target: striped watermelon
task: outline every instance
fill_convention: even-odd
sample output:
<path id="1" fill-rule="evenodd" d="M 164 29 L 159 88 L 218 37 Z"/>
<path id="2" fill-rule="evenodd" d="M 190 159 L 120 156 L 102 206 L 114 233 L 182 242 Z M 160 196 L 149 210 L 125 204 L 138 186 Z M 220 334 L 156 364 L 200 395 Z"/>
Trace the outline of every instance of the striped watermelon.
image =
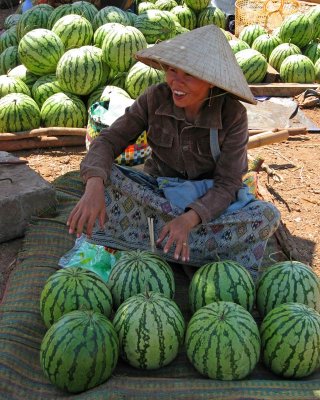
<path id="1" fill-rule="evenodd" d="M 27 33 L 20 41 L 18 48 L 18 52 L 21 63 L 25 65 L 27 69 L 35 74 L 44 75 L 55 72 L 59 60 L 64 52 L 64 46 L 60 38 L 54 33 L 46 29 L 36 29 Z"/>
<path id="2" fill-rule="evenodd" d="M 9 29 L 13 26 L 16 26 L 22 15 L 23 14 L 11 14 L 5 18 L 3 26 L 5 30 Z"/>
<path id="3" fill-rule="evenodd" d="M 111 322 L 103 314 L 91 311 L 85 311 L 77 310 L 66 314 L 46 332 L 41 344 L 40 353 L 40 364 L 45 375 L 51 382 L 59 388 L 74 393 L 82 392 L 94 387 L 104 382 L 110 377 L 116 366 L 118 359 L 119 349 L 119 341 Z"/>
<path id="4" fill-rule="evenodd" d="M 15 67 L 9 71 L 7 75 L 11 77 L 15 77 L 20 79 L 27 85 L 30 90 L 35 82 L 39 79 L 39 76 L 31 72 L 22 64 Z"/>
<path id="5" fill-rule="evenodd" d="M 176 35 L 178 35 L 184 33 L 191 31 L 190 30 L 181 26 L 181 24 L 177 21 L 179 20 L 174 20 L 175 26 L 175 31 Z"/>
<path id="6" fill-rule="evenodd" d="M 312 41 L 314 42 L 310 42 L 303 50 L 303 54 L 306 56 L 315 64 L 320 57 L 320 42 L 316 41 Z"/>
<path id="7" fill-rule="evenodd" d="M 226 29 L 220 28 L 223 33 L 228 41 L 232 40 L 233 38 L 233 34 L 232 36 L 231 32 L 224 30 Z"/>
<path id="8" fill-rule="evenodd" d="M 197 17 L 195 13 L 192 9 L 185 5 L 179 5 L 171 9 L 171 13 L 173 13 L 178 19 L 181 26 L 190 30 L 191 30 L 195 29 L 197 22 Z"/>
<path id="9" fill-rule="evenodd" d="M 94 33 L 93 40 L 94 45 L 100 48 L 102 48 L 102 45 L 106 35 L 114 30 L 121 29 L 124 25 L 117 23 L 106 23 L 98 28 Z"/>
<path id="10" fill-rule="evenodd" d="M 282 82 L 293 83 L 313 83 L 315 80 L 315 68 L 313 62 L 307 57 L 303 55 L 291 55 L 285 59 L 281 65 L 280 70 L 280 78 Z"/>
<path id="11" fill-rule="evenodd" d="M 235 54 L 242 50 L 249 49 L 250 49 L 250 47 L 245 41 L 238 39 L 232 39 L 228 41 L 228 42 L 234 54 Z"/>
<path id="12" fill-rule="evenodd" d="M 56 73 L 59 84 L 64 90 L 79 95 L 86 95 L 92 92 L 101 82 L 103 77 L 102 50 L 93 46 L 83 46 L 79 48 L 68 50 L 61 58 L 58 63 Z"/>
<path id="13" fill-rule="evenodd" d="M 249 46 L 251 47 L 253 43 L 256 38 L 263 34 L 267 34 L 267 32 L 263 27 L 258 24 L 253 24 L 247 26 L 242 29 L 239 35 L 239 39 L 240 39 L 248 43 Z"/>
<path id="14" fill-rule="evenodd" d="M 172 270 L 168 263 L 157 255 L 147 251 L 134 250 L 124 252 L 121 257 L 114 266 L 109 277 L 108 285 L 112 293 L 114 306 L 117 308 L 127 299 L 135 294 L 142 293 L 148 290 L 162 293 L 169 298 L 173 298 L 175 291 L 175 283 Z"/>
<path id="15" fill-rule="evenodd" d="M 226 16 L 224 12 L 220 9 L 218 7 L 208 6 L 208 7 L 204 9 L 198 14 L 197 19 L 197 27 L 202 27 L 208 25 L 213 24 L 223 29 L 226 27 Z"/>
<path id="16" fill-rule="evenodd" d="M 95 16 L 98 11 L 94 5 L 84 1 L 79 1 L 81 2 L 76 2 L 72 4 L 65 4 L 61 5 L 54 9 L 49 18 L 48 25 L 48 29 L 52 29 L 52 28 L 57 21 L 64 16 L 72 14 L 76 14 L 81 16 L 85 18 L 92 24 Z"/>
<path id="17" fill-rule="evenodd" d="M 271 66 L 279 72 L 280 72 L 280 68 L 282 63 L 288 56 L 296 54 L 301 54 L 301 50 L 296 45 L 289 43 L 283 43 L 279 45 L 271 52 L 269 59 L 269 62 Z"/>
<path id="18" fill-rule="evenodd" d="M 143 13 L 148 10 L 153 9 L 157 9 L 156 5 L 153 3 L 149 1 L 145 1 L 138 4 L 137 14 L 139 15 Z M 135 24 L 135 21 L 134 22 Z"/>
<path id="19" fill-rule="evenodd" d="M 266 269 L 260 278 L 257 284 L 257 308 L 261 316 L 263 317 L 274 308 L 281 304 L 289 302 L 295 302 L 304 304 L 320 312 L 320 284 L 317 275 L 306 265 L 297 261 L 283 261 L 277 263 Z"/>
<path id="20" fill-rule="evenodd" d="M 34 100 L 30 96 L 20 93 L 12 93 L 7 95 L 0 99 L 0 132 L 17 132 L 26 131 L 40 127 L 40 111 L 38 106 Z"/>
<path id="21" fill-rule="evenodd" d="M 237 262 L 230 260 L 209 263 L 203 266 L 196 271 L 191 281 L 189 288 L 189 300 L 190 308 L 193 313 L 202 307 L 213 302 L 224 301 L 228 301 L 236 303 L 240 305 L 251 313 L 255 298 L 255 286 L 249 272 Z"/>
<path id="22" fill-rule="evenodd" d="M 37 5 L 23 13 L 17 25 L 17 36 L 19 40 L 27 33 L 35 29 L 41 28 L 46 29 L 48 28 L 48 23 L 50 15 L 54 9 L 52 7 L 48 9 L 48 8 Z"/>
<path id="23" fill-rule="evenodd" d="M 142 32 L 146 39 L 147 43 L 151 44 L 156 42 L 158 40 L 166 40 L 175 37 L 175 25 L 174 21 L 167 12 L 159 10 L 147 10 L 147 11 L 139 15 L 136 20 L 134 26 Z"/>
<path id="24" fill-rule="evenodd" d="M 52 30 L 57 36 L 59 36 L 66 50 L 73 48 L 77 48 L 83 46 L 92 44 L 93 34 L 93 30 L 91 25 L 89 21 L 85 18 L 79 15 L 74 14 L 70 14 L 65 16 L 61 18 L 53 25 Z"/>
<path id="25" fill-rule="evenodd" d="M 258 36 L 254 41 L 252 45 L 252 49 L 259 51 L 260 53 L 264 55 L 267 60 L 269 60 L 270 55 L 273 50 L 279 45 L 281 44 L 281 43 L 280 39 L 275 36 L 267 34 L 263 34 L 263 35 Z"/>
<path id="26" fill-rule="evenodd" d="M 129 94 L 131 98 L 135 99 L 141 95 L 149 86 L 160 83 L 165 81 L 165 76 L 164 72 L 154 68 L 148 66 L 141 62 L 138 62 L 129 70 L 125 80 L 125 89 Z"/>
<path id="27" fill-rule="evenodd" d="M 10 77 L 6 75 L 0 75 L 0 98 L 1 98 L 8 94 L 13 93 L 22 93 L 31 96 L 30 90 L 24 82 L 18 78 L 12 77 Z"/>
<path id="28" fill-rule="evenodd" d="M 0 75 L 2 75 L 7 74 L 10 70 L 14 68 L 21 63 L 19 61 L 18 51 L 18 47 L 16 46 L 11 46 L 7 48 L 0 54 Z"/>
<path id="29" fill-rule="evenodd" d="M 11 46 L 18 46 L 18 39 L 16 30 L 16 26 L 12 26 L 12 27 L 5 31 L 0 35 L 0 53 L 1 53 L 7 48 Z"/>
<path id="30" fill-rule="evenodd" d="M 145 294 L 140 293 L 129 298 L 121 305 L 115 314 L 113 322 L 114 326 L 119 338 L 120 348 L 120 356 L 131 365 L 137 368 L 150 370 L 162 367 L 170 363 L 177 355 L 184 338 L 185 324 L 183 316 L 175 302 L 161 293 L 154 292 L 150 292 Z"/>
<path id="31" fill-rule="evenodd" d="M 107 6 L 99 10 L 94 19 L 92 24 L 93 26 L 94 31 L 98 29 L 101 26 L 107 23 L 111 23 L 113 22 L 128 26 L 130 25 L 131 21 L 125 11 L 117 7 L 113 6 Z"/>
<path id="32" fill-rule="evenodd" d="M 295 303 L 286 303 L 275 308 L 267 314 L 262 323 L 260 329 L 262 349 L 263 361 L 267 368 L 268 368 L 276 374 L 286 378 L 301 378 L 309 375 L 320 367 L 320 314 L 313 309 L 303 304 Z"/>
<path id="33" fill-rule="evenodd" d="M 71 267 L 59 270 L 50 276 L 46 282 L 41 293 L 40 300 L 40 313 L 47 328 L 54 324 L 61 317 L 67 313 L 76 310 L 90 310 L 101 313 L 110 318 L 112 307 L 112 296 L 106 284 L 98 275 L 91 271 L 80 267 Z"/>
<path id="34" fill-rule="evenodd" d="M 58 82 L 55 74 L 50 74 L 39 77 L 32 87 L 32 96 L 33 98 L 37 103 L 40 109 L 45 101 L 51 96 L 54 94 L 58 93 L 63 92 L 63 91 Z"/>
<path id="35" fill-rule="evenodd" d="M 315 64 L 315 82 L 320 83 L 320 58 Z"/>
<path id="36" fill-rule="evenodd" d="M 195 368 L 203 375 L 212 379 L 225 380 L 237 380 L 242 379 L 251 373 L 259 360 L 260 350 L 260 339 L 258 327 L 250 313 L 241 306 L 235 303 L 222 301 L 212 303 L 201 308 L 193 315 L 187 327 L 185 343 L 188 358 Z"/>
<path id="37" fill-rule="evenodd" d="M 184 2 L 182 2 L 194 11 L 194 12 L 198 13 L 202 11 L 204 9 L 209 6 L 210 2 L 210 0 L 184 0 Z"/>
<path id="38" fill-rule="evenodd" d="M 313 26 L 313 38 L 311 39 L 315 40 L 320 38 L 320 5 L 316 5 L 318 6 L 310 7 L 309 9 L 305 14 L 308 20 L 310 20 Z"/>
<path id="39" fill-rule="evenodd" d="M 129 17 L 130 25 L 133 26 L 134 26 L 135 21 L 137 17 L 137 13 L 136 15 L 131 9 L 127 9 L 126 12 L 128 19 Z"/>
<path id="40" fill-rule="evenodd" d="M 156 0 L 155 4 L 154 2 L 156 9 L 157 9 L 165 11 L 171 11 L 171 9 L 179 5 L 178 4 L 175 0 Z"/>
<path id="41" fill-rule="evenodd" d="M 60 92 L 52 95 L 44 102 L 41 108 L 41 125 L 47 127 L 73 127 L 84 128 L 87 123 L 87 110 L 85 105 L 83 101 L 77 96 L 70 93 L 64 93 Z"/>
<path id="42" fill-rule="evenodd" d="M 126 78 L 128 74 L 127 72 L 119 72 L 121 73 L 117 73 L 110 81 L 110 85 L 113 86 L 115 86 L 120 88 L 124 90 L 125 90 L 125 84 Z M 130 97 L 129 94 L 128 97 Z"/>
<path id="43" fill-rule="evenodd" d="M 130 26 L 123 26 L 113 30 L 106 34 L 106 36 L 102 46 L 102 57 L 105 63 L 109 65 L 112 70 L 123 72 L 129 70 L 136 61 L 134 58 L 134 53 L 147 47 L 147 43 L 144 36 L 137 28 Z"/>
<path id="44" fill-rule="evenodd" d="M 313 25 L 306 15 L 301 13 L 297 13 L 289 16 L 282 22 L 280 29 L 280 38 L 283 43 L 289 42 L 301 48 L 307 45 L 313 38 Z"/>
<path id="45" fill-rule="evenodd" d="M 247 49 L 237 52 L 235 55 L 237 61 L 248 83 L 258 83 L 262 82 L 267 72 L 268 64 L 265 58 L 262 54 L 255 50 L 251 49 Z"/>

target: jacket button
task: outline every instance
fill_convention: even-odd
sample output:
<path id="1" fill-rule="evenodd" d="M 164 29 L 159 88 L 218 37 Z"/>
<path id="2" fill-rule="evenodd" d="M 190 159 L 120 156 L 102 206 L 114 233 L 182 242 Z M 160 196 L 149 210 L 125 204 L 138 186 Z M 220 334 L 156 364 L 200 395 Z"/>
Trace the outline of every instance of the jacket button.
<path id="1" fill-rule="evenodd" d="M 189 150 L 189 146 L 187 145 L 183 145 L 182 148 L 183 151 L 188 151 Z"/>

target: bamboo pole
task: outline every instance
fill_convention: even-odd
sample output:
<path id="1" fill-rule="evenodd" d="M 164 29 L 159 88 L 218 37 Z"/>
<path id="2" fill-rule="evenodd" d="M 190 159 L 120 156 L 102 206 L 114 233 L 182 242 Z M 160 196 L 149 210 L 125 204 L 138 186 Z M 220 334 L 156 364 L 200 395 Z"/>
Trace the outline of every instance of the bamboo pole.
<path id="1" fill-rule="evenodd" d="M 249 137 L 248 147 L 246 148 L 251 149 L 283 141 L 287 140 L 289 136 L 289 134 L 288 130 L 282 130 L 277 132 L 269 131 L 265 132 L 256 134 L 256 135 Z"/>

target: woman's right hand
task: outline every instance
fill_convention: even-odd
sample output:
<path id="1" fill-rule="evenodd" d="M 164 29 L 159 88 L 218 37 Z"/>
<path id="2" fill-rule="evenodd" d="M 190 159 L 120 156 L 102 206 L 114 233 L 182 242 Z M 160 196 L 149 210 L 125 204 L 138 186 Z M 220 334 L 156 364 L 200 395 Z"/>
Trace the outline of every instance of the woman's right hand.
<path id="1" fill-rule="evenodd" d="M 70 214 L 67 221 L 67 226 L 69 226 L 69 234 L 76 233 L 79 238 L 86 226 L 86 234 L 90 237 L 96 220 L 98 219 L 100 227 L 103 228 L 107 215 L 106 216 L 105 197 L 105 190 L 102 178 L 98 177 L 92 177 L 87 180 L 85 192 Z"/>

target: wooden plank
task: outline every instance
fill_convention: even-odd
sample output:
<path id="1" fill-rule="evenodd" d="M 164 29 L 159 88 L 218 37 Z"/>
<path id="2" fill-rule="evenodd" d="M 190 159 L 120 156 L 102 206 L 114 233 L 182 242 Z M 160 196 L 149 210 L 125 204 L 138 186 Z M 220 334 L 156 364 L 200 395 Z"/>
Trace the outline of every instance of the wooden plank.
<path id="1" fill-rule="evenodd" d="M 287 83 L 262 83 L 258 84 L 250 84 L 249 86 L 254 96 L 264 96 L 287 97 L 292 97 L 297 95 L 303 92 L 308 89 L 317 89 L 320 85 L 320 84 L 309 84 Z"/>
<path id="2" fill-rule="evenodd" d="M 13 140 L 18 140 L 41 136 L 86 136 L 86 128 L 76 128 L 54 127 L 48 127 L 46 128 L 39 128 L 28 131 L 13 133 L 0 133 L 0 141 Z"/>
<path id="3" fill-rule="evenodd" d="M 40 136 L 42 137 L 27 138 L 29 139 L 14 140 L 0 141 L 0 151 L 14 151 L 31 149 L 40 148 L 61 147 L 70 146 L 80 146 L 85 145 L 85 137 L 81 136 L 62 136 L 54 137 Z"/>

